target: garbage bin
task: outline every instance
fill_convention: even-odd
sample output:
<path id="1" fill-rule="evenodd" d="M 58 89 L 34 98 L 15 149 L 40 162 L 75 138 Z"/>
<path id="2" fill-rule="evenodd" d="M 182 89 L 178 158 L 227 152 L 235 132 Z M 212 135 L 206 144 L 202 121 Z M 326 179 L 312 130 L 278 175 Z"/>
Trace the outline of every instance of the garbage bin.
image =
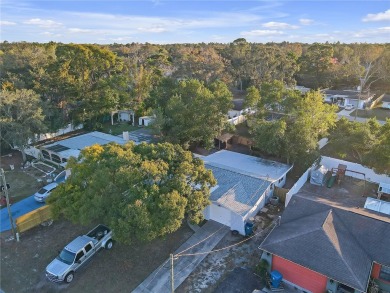
<path id="1" fill-rule="evenodd" d="M 252 234 L 253 232 L 253 223 L 251 222 L 247 222 L 245 225 L 245 235 L 248 236 Z"/>
<path id="2" fill-rule="evenodd" d="M 270 273 L 271 283 L 272 287 L 277 288 L 280 286 L 283 276 L 282 275 L 280 272 L 275 270 Z"/>
<path id="3" fill-rule="evenodd" d="M 270 203 L 275 206 L 277 206 L 279 202 L 279 197 L 275 195 L 273 195 L 270 199 Z"/>

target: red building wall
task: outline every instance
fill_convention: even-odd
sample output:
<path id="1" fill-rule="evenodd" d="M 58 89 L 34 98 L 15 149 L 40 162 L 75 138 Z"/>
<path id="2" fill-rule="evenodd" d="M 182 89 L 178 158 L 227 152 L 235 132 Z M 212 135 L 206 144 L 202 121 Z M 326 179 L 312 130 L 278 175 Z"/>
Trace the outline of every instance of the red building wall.
<path id="1" fill-rule="evenodd" d="M 381 267 L 381 265 L 376 263 L 374 263 L 372 269 L 371 275 L 374 279 L 378 279 L 381 280 L 382 283 L 386 284 L 390 284 L 390 281 L 384 280 L 379 278 Z"/>
<path id="2" fill-rule="evenodd" d="M 379 277 L 379 275 L 381 267 L 379 264 L 375 263 L 374 262 L 372 270 L 371 275 L 373 278 L 378 279 Z"/>
<path id="3" fill-rule="evenodd" d="M 285 279 L 297 285 L 314 293 L 322 293 L 326 291 L 327 277 L 316 272 L 303 267 L 292 262 L 279 257 L 274 255 L 272 259 L 272 270 L 277 270 L 283 275 L 283 279 Z"/>

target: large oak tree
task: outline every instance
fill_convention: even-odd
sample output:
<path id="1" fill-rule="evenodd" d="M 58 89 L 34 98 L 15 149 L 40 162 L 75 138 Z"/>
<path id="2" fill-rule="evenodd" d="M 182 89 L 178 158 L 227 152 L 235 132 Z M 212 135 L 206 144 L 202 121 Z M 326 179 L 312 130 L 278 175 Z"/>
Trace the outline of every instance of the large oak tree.
<path id="1" fill-rule="evenodd" d="M 130 141 L 127 145 L 109 144 L 104 146 L 94 145 L 83 150 L 78 161 L 74 159 L 69 160 L 68 166 L 72 173 L 65 183 L 59 185 L 48 200 L 56 217 L 62 215 L 76 223 L 86 224 L 92 222 L 101 222 L 110 226 L 114 231 L 116 240 L 125 243 L 130 243 L 135 240 L 149 240 L 176 231 L 181 225 L 186 215 L 191 222 L 199 223 L 203 218 L 202 210 L 209 204 L 210 187 L 214 186 L 216 182 L 211 172 L 204 167 L 203 161 L 194 157 L 190 152 L 183 150 L 180 146 L 167 143 L 161 144 L 144 144 L 136 145 Z"/>
<path id="2" fill-rule="evenodd" d="M 44 132 L 46 128 L 43 122 L 44 120 L 40 97 L 34 91 L 22 89 L 24 90 L 8 91 L 0 91 L 0 103 L 1 143 L 4 143 L 8 145 L 12 148 L 17 148 L 21 151 L 24 162 L 26 159 L 25 150 L 31 142 L 34 142 L 36 135 Z"/>

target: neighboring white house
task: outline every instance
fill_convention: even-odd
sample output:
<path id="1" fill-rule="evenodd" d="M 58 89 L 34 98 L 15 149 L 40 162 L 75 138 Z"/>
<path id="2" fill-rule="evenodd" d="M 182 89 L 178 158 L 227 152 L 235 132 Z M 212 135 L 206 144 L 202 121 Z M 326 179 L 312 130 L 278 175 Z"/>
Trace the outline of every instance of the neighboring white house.
<path id="1" fill-rule="evenodd" d="M 292 168 L 292 166 L 251 156 L 224 150 L 222 150 L 208 156 L 202 158 L 205 162 L 205 166 L 212 171 L 217 181 L 217 186 L 212 190 L 210 198 L 212 203 L 203 211 L 204 215 L 207 220 L 211 219 L 227 226 L 245 236 L 245 225 L 251 217 L 255 216 L 273 194 L 274 186 L 281 187 L 285 184 L 287 172 Z"/>
<path id="2" fill-rule="evenodd" d="M 344 107 L 349 104 L 354 106 L 356 108 L 362 109 L 371 101 L 375 94 L 371 94 L 366 92 L 360 93 L 360 91 L 350 90 L 325 90 L 323 91 L 324 95 L 324 99 L 325 101 L 330 103 L 339 105 L 340 107 Z M 360 95 L 360 100 L 359 98 Z"/>
<path id="3" fill-rule="evenodd" d="M 95 144 L 103 145 L 107 144 L 111 142 L 115 142 L 119 144 L 124 144 L 128 141 L 120 137 L 95 131 L 91 132 L 52 143 L 40 146 L 39 149 L 42 156 L 44 160 L 50 161 L 57 164 L 61 164 L 66 163 L 68 159 L 72 156 L 77 158 L 80 153 L 80 151 L 86 147 L 91 146 Z"/>
<path id="4" fill-rule="evenodd" d="M 155 119 L 155 117 L 153 116 L 141 116 L 143 117 L 139 117 L 139 126 L 149 126 Z"/>

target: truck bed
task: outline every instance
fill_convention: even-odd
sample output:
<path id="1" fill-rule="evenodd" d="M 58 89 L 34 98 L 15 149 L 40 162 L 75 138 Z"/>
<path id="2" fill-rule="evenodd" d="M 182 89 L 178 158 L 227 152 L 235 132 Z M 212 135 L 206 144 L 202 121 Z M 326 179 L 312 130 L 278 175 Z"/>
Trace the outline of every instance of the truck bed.
<path id="1" fill-rule="evenodd" d="M 92 230 L 86 234 L 88 237 L 93 238 L 99 241 L 100 240 L 111 231 L 109 228 L 101 224 L 100 224 Z"/>

